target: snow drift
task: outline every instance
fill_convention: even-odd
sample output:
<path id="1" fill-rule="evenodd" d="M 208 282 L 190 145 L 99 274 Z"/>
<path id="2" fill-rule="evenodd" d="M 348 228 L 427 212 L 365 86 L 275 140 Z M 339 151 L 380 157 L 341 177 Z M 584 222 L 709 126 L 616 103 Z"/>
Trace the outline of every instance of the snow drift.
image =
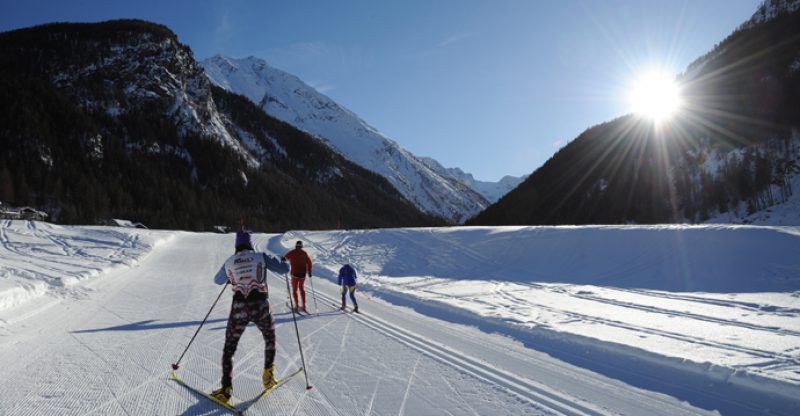
<path id="1" fill-rule="evenodd" d="M 45 223 L 13 220 L 4 220 L 0 226 L 0 310 L 15 306 L 44 295 L 68 292 L 76 283 L 100 276 L 117 267 L 130 267 L 136 264 L 158 244 L 168 239 L 171 233 L 133 229 L 124 229 L 109 227 L 75 227 L 61 226 Z"/>

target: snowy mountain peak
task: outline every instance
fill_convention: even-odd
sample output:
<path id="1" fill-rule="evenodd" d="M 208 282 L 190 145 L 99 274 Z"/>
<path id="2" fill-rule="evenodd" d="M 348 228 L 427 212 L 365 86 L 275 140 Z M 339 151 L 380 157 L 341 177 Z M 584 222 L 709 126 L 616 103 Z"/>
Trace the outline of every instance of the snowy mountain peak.
<path id="1" fill-rule="evenodd" d="M 743 24 L 741 28 L 749 28 L 761 23 L 765 23 L 776 18 L 780 15 L 794 12 L 800 10 L 800 0 L 764 0 L 750 20 Z"/>
<path id="2" fill-rule="evenodd" d="M 421 159 L 428 167 L 444 176 L 449 176 L 454 178 L 463 184 L 473 189 L 479 193 L 492 203 L 496 202 L 504 195 L 511 191 L 529 176 L 517 177 L 507 175 L 497 182 L 492 182 L 476 180 L 473 175 L 465 172 L 459 168 L 446 168 L 433 158 L 423 157 Z"/>
<path id="3" fill-rule="evenodd" d="M 371 126 L 350 110 L 346 109 L 295 76 L 272 67 L 263 60 L 253 57 L 238 59 L 217 55 L 200 63 L 204 68 L 209 79 L 220 87 L 244 96 L 261 107 L 269 115 L 286 122 L 318 138 L 345 157 L 357 164 L 384 177 L 406 198 L 422 211 L 445 219 L 454 223 L 461 223 L 487 207 L 491 198 L 483 195 L 457 175 L 443 168 L 436 168 L 412 154 Z"/>

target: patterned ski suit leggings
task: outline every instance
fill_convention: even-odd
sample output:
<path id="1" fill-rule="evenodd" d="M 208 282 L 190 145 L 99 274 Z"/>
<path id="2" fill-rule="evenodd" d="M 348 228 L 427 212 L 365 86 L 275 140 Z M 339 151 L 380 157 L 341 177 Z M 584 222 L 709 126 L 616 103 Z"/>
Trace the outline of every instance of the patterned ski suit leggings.
<path id="1" fill-rule="evenodd" d="M 222 360 L 222 368 L 223 372 L 221 386 L 232 386 L 233 357 L 241 337 L 248 323 L 253 321 L 262 333 L 265 344 L 265 350 L 264 369 L 273 365 L 275 354 L 275 335 L 274 326 L 268 301 L 264 299 L 252 300 L 238 300 L 234 299 L 228 321 Z"/>

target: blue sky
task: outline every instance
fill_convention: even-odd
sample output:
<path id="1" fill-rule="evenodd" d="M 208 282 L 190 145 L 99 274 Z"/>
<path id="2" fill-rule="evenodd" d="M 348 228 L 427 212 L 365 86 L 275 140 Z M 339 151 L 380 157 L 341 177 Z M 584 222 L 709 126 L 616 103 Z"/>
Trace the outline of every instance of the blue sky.
<path id="1" fill-rule="evenodd" d="M 448 167 L 459 167 L 483 180 L 498 180 L 503 176 L 528 174 L 540 166 L 557 150 L 588 127 L 627 113 L 627 87 L 640 69 L 658 65 L 677 75 L 692 61 L 708 51 L 754 13 L 761 0 L 672 0 L 668 1 L 592 0 L 490 0 L 190 1 L 77 1 L 1 0 L 0 31 L 56 21 L 91 22 L 119 18 L 140 18 L 168 25 L 200 60 L 219 53 L 234 57 L 256 56 L 297 76 L 351 110 L 415 154 L 433 157 Z"/>

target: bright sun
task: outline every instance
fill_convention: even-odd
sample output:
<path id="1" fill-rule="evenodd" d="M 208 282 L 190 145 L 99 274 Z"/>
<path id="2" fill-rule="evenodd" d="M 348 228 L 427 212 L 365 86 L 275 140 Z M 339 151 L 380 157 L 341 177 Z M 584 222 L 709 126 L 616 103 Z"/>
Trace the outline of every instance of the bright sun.
<path id="1" fill-rule="evenodd" d="M 629 97 L 629 103 L 633 112 L 642 115 L 651 119 L 657 123 L 665 121 L 677 112 L 680 108 L 682 104 L 680 86 L 675 82 L 674 78 L 665 72 L 651 71 L 642 74 L 635 81 L 632 86 Z"/>

